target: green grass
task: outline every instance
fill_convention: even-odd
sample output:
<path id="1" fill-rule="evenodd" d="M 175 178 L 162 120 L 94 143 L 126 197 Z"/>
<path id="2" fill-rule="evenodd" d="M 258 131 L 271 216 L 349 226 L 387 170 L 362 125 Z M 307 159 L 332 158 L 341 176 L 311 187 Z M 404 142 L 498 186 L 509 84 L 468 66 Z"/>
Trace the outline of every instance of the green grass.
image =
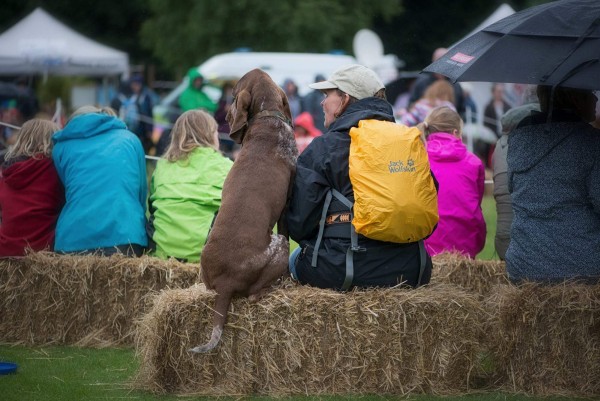
<path id="1" fill-rule="evenodd" d="M 209 400 L 209 397 L 184 397 L 172 395 L 155 395 L 145 392 L 131 389 L 128 383 L 138 369 L 133 349 L 124 348 L 118 349 L 88 349 L 72 347 L 31 347 L 0 345 L 0 360 L 16 362 L 19 366 L 16 374 L 0 376 L 0 399 L 4 401 L 26 401 L 41 400 L 45 401 L 64 400 L 140 400 L 168 401 L 194 399 Z M 557 397 L 539 398 L 499 393 L 482 393 L 463 396 L 443 397 L 422 395 L 406 397 L 361 396 L 347 397 L 288 397 L 283 400 L 309 401 L 317 399 L 330 401 L 347 400 L 377 401 L 384 400 L 453 401 L 479 400 L 484 401 L 498 401 L 502 400 L 515 401 L 566 401 L 574 398 Z M 276 399 L 265 397 L 224 398 L 224 399 L 258 401 Z"/>
<path id="2" fill-rule="evenodd" d="M 482 203 L 482 208 L 486 225 L 487 232 L 485 245 L 483 250 L 477 255 L 477 259 L 491 260 L 493 259 L 498 260 L 499 258 L 495 248 L 494 241 L 496 230 L 496 223 L 497 217 L 496 212 L 495 199 L 491 196 L 484 196 Z"/>
<path id="3" fill-rule="evenodd" d="M 139 365 L 131 348 L 91 349 L 71 347 L 31 347 L 0 345 L 0 361 L 15 361 L 19 366 L 17 373 L 0 377 L 0 400 L 6 401 L 61 400 L 153 400 L 166 401 L 188 399 L 199 399 L 208 400 L 209 398 L 166 396 L 158 396 L 130 388 L 129 383 Z M 565 401 L 574 399 L 562 397 L 538 398 L 498 393 L 487 393 L 452 397 L 425 396 L 397 397 L 364 396 L 348 397 L 292 397 L 284 399 L 304 401 L 318 399 L 331 401 L 348 400 L 378 401 L 383 400 L 452 401 L 466 401 L 470 400 L 493 401 L 505 400 L 510 401 Z M 493 197 L 485 197 L 482 206 L 487 225 L 487 237 L 485 249 L 477 256 L 482 259 L 497 259 L 493 243 L 496 224 L 495 206 Z M 237 397 L 230 400 L 272 400 L 267 397 Z"/>

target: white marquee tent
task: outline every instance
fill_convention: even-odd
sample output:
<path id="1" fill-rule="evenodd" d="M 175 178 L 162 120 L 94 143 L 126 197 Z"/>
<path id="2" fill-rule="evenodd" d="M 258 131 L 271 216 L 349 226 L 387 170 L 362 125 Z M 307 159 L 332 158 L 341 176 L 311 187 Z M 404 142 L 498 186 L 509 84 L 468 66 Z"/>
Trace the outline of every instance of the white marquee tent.
<path id="1" fill-rule="evenodd" d="M 122 74 L 128 75 L 129 66 L 128 54 L 98 43 L 78 33 L 65 25 L 40 8 L 36 8 L 31 14 L 0 35 L 0 75 L 34 74 L 72 76 L 76 75 L 104 77 Z"/>

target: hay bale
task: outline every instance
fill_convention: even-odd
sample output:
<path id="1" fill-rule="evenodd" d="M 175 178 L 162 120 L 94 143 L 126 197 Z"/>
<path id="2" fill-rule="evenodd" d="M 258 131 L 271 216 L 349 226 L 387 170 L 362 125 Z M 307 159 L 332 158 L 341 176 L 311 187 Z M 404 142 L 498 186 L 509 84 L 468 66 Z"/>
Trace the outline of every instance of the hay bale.
<path id="1" fill-rule="evenodd" d="M 167 261 L 149 257 L 127 258 L 120 256 L 105 257 L 89 255 L 60 255 L 49 253 L 32 253 L 23 258 L 15 259 L 0 259 L 0 341 L 30 345 L 53 344 L 66 344 L 97 347 L 117 345 L 132 344 L 134 321 L 146 308 L 145 298 L 151 293 L 167 288 L 188 287 L 199 279 L 199 265 L 183 264 L 173 260 Z"/>
<path id="2" fill-rule="evenodd" d="M 220 345 L 210 354 L 191 354 L 186 350 L 208 340 L 212 326 L 212 310 L 215 295 L 199 285 L 186 289 L 164 291 L 155 297 L 153 308 L 141 319 L 136 343 L 140 366 L 136 381 L 138 387 L 149 391 L 216 396 L 258 394 L 275 396 L 295 394 L 393 394 L 426 393 L 454 394 L 467 391 L 477 362 L 482 316 L 483 311 L 477 297 L 452 287 L 421 288 L 417 290 L 385 289 L 352 292 L 345 294 L 296 285 L 286 282 L 255 305 L 242 298 L 234 301 Z"/>
<path id="3" fill-rule="evenodd" d="M 499 286 L 485 305 L 490 312 L 487 325 L 488 347 L 491 353 L 498 381 L 503 384 L 505 391 L 511 391 L 542 395 L 600 396 L 600 285 L 587 285 L 571 283 L 551 286 L 535 284 L 526 284 L 518 287 L 512 286 Z"/>
<path id="4" fill-rule="evenodd" d="M 444 253 L 432 257 L 433 267 L 431 281 L 431 285 L 439 283 L 455 285 L 468 292 L 472 292 L 480 295 L 481 299 L 486 298 L 493 290 L 496 286 L 510 284 L 506 272 L 505 262 L 496 260 L 474 260 L 456 253 Z"/>

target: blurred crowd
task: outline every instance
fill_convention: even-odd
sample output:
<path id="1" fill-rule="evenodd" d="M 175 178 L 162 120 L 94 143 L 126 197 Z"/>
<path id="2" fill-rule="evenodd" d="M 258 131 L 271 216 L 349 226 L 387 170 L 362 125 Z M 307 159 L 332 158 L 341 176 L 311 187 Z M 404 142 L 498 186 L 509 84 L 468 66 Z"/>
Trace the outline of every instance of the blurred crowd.
<path id="1" fill-rule="evenodd" d="M 48 249 L 63 253 L 97 252 L 108 255 L 118 252 L 137 257 L 145 253 L 197 263 L 214 216 L 219 208 L 223 183 L 240 149 L 229 137 L 228 114 L 234 102 L 234 82 L 223 82 L 220 97 L 216 102 L 205 92 L 205 78 L 194 68 L 188 72 L 189 85 L 168 110 L 166 120 L 158 123 L 154 112 L 157 99 L 139 74 L 132 75 L 107 107 L 82 106 L 64 120 L 42 113 L 32 89 L 23 80 L 1 88 L 0 177 L 0 256 L 20 256 L 29 251 Z M 476 110 L 468 86 L 452 83 L 442 75 L 423 73 L 413 80 L 404 92 L 388 100 L 377 78 L 377 93 L 355 98 L 321 76 L 315 76 L 314 90 L 302 98 L 294 81 L 288 78 L 283 84 L 291 112 L 300 165 L 308 163 L 316 154 L 334 157 L 332 153 L 315 151 L 329 141 L 314 138 L 348 134 L 335 125 L 359 115 L 372 118 L 385 111 L 385 118 L 421 131 L 438 189 L 439 223 L 435 232 L 424 242 L 429 256 L 449 251 L 475 258 L 485 245 L 486 226 L 481 207 L 487 177 L 493 178 L 498 220 L 494 247 L 499 257 L 507 261 L 508 276 L 515 282 L 523 280 L 550 281 L 575 278 L 595 278 L 598 274 L 600 226 L 600 173 L 597 161 L 600 115 L 595 94 L 586 90 L 525 86 L 517 99 L 507 99 L 505 84 L 494 83 L 480 123 L 488 129 L 493 137 L 477 137 L 470 148 L 465 139 L 466 126 L 475 122 Z M 345 177 L 347 173 L 333 171 L 322 174 Z M 146 162 L 151 155 L 160 158 L 156 164 Z M 434 59 L 446 50 L 436 49 Z"/>

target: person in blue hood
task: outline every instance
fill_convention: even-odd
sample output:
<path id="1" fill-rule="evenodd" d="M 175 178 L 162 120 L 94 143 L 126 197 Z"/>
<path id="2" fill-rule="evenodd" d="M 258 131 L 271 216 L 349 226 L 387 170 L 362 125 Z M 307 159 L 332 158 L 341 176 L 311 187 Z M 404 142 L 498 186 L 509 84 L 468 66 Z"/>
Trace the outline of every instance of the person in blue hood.
<path id="1" fill-rule="evenodd" d="M 65 188 L 66 196 L 66 203 L 58 219 L 55 237 L 55 251 L 63 253 L 97 253 L 108 255 L 119 252 L 131 256 L 140 256 L 147 245 L 145 222 L 147 186 L 146 167 L 144 152 L 140 141 L 132 132 L 128 131 L 125 124 L 116 117 L 116 113 L 110 108 L 97 108 L 93 106 L 83 106 L 74 112 L 64 128 L 53 135 L 54 146 L 52 157 L 59 176 Z"/>

